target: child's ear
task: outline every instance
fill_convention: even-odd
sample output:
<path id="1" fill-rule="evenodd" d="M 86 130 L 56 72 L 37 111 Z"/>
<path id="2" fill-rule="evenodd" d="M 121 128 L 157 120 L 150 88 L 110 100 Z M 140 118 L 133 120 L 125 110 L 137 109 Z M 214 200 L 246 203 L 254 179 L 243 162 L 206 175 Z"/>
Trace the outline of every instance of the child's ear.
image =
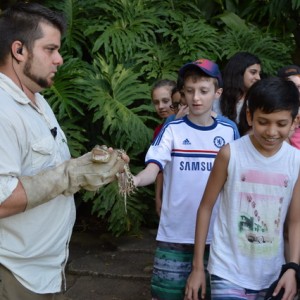
<path id="1" fill-rule="evenodd" d="M 296 124 L 296 126 L 299 126 L 300 122 L 300 114 L 298 113 L 294 121 Z"/>
<path id="2" fill-rule="evenodd" d="M 246 112 L 246 118 L 249 126 L 252 126 L 252 118 L 249 110 L 247 107 Z"/>
<path id="3" fill-rule="evenodd" d="M 218 99 L 221 95 L 223 91 L 223 88 L 219 88 L 216 90 L 216 95 Z"/>
<path id="4" fill-rule="evenodd" d="M 290 131 L 294 131 L 295 129 L 299 127 L 300 117 L 299 113 L 294 120 L 291 127 Z"/>

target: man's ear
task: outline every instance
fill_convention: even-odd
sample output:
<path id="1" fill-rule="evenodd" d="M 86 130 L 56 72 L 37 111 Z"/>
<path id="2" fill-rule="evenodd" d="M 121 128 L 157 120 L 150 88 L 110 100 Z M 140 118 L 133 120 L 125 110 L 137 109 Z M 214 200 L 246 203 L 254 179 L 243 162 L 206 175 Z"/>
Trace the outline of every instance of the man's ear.
<path id="1" fill-rule="evenodd" d="M 252 117 L 248 108 L 246 110 L 246 116 L 247 122 L 249 126 L 252 126 L 253 121 L 252 123 Z"/>
<path id="2" fill-rule="evenodd" d="M 23 43 L 20 41 L 14 41 L 11 46 L 11 53 L 13 58 L 19 62 L 23 60 Z"/>

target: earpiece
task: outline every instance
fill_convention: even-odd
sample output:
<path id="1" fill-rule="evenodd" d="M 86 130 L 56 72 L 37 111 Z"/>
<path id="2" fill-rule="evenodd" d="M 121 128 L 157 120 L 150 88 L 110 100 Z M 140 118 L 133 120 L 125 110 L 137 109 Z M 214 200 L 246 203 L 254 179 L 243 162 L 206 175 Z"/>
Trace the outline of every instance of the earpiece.
<path id="1" fill-rule="evenodd" d="M 18 48 L 17 51 L 17 53 L 22 55 L 22 52 L 23 48 Z"/>

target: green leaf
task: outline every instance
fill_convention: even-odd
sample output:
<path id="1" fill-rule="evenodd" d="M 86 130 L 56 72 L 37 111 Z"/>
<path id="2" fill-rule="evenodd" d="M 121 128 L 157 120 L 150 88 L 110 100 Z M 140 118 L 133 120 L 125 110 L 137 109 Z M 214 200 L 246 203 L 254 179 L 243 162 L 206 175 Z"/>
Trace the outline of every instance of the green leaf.
<path id="1" fill-rule="evenodd" d="M 81 70 L 87 67 L 86 63 L 78 59 L 70 58 L 66 58 L 64 63 L 59 69 L 56 75 L 54 85 L 49 89 L 45 90 L 44 94 L 55 112 L 60 119 L 67 114 L 70 118 L 75 114 L 84 115 L 84 109 L 83 105 L 87 104 L 87 99 L 84 97 L 85 93 L 84 88 L 80 84 L 80 78 L 85 75 Z M 76 89 L 74 88 L 76 85 Z"/>
<path id="2" fill-rule="evenodd" d="M 232 29 L 240 28 L 242 30 L 247 30 L 247 25 L 245 24 L 245 20 L 242 19 L 237 15 L 236 14 L 229 11 L 227 11 L 218 17 L 226 24 L 226 26 Z"/>

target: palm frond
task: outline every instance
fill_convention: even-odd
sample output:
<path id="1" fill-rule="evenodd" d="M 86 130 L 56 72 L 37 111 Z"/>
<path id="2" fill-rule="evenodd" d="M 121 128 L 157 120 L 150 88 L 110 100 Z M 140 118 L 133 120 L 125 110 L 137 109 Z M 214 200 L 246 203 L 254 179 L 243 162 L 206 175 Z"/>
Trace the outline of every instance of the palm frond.
<path id="1" fill-rule="evenodd" d="M 160 43 L 153 42 L 149 43 L 144 43 L 140 44 L 140 52 L 136 53 L 134 57 L 136 61 L 137 66 L 136 67 L 142 75 L 145 80 L 150 82 L 161 78 L 165 78 L 172 79 L 176 80 L 178 70 L 183 63 L 182 58 L 178 54 L 176 47 L 170 47 L 170 43 Z"/>
<path id="2" fill-rule="evenodd" d="M 147 7 L 143 1 L 136 0 L 132 1 L 119 0 L 113 2 L 108 5 L 105 3 L 99 2 L 96 9 L 100 9 L 104 15 L 110 15 L 109 19 L 100 20 L 98 26 L 94 24 L 86 29 L 85 34 L 94 39 L 92 51 L 97 52 L 102 48 L 106 56 L 113 54 L 119 59 L 126 60 L 131 57 L 138 47 L 141 42 L 149 42 L 155 38 L 154 31 L 162 25 L 162 21 L 157 16 L 155 8 Z"/>
<path id="3" fill-rule="evenodd" d="M 66 136 L 68 145 L 71 153 L 71 156 L 76 158 L 80 156 L 81 154 L 86 152 L 87 150 L 85 146 L 88 140 L 86 133 L 86 131 L 81 125 L 77 125 L 81 122 L 79 117 L 75 118 L 69 119 L 62 118 L 59 122 Z"/>
<path id="4" fill-rule="evenodd" d="M 164 27 L 156 32 L 163 34 L 164 39 L 169 39 L 174 46 L 178 49 L 178 55 L 181 56 L 183 61 L 192 61 L 198 58 L 206 58 L 210 59 L 215 60 L 220 57 L 220 47 L 217 30 L 206 22 L 206 20 L 202 18 L 192 19 L 194 18 L 185 18 L 184 20 L 176 19 L 171 21 L 172 25 L 168 27 Z"/>
<path id="5" fill-rule="evenodd" d="M 129 232 L 133 233 L 138 233 L 142 223 L 143 223 L 143 216 L 147 210 L 147 206 L 141 200 L 141 194 L 137 193 L 127 198 L 126 209 L 125 211 L 125 205 L 124 198 L 119 194 L 118 190 L 118 186 L 116 182 L 114 182 L 101 188 L 97 194 L 89 192 L 84 195 L 84 201 L 88 201 L 93 200 L 93 204 L 92 213 L 96 213 L 98 217 L 103 218 L 107 218 L 109 225 L 109 230 L 116 236 Z"/>
<path id="6" fill-rule="evenodd" d="M 79 59 L 69 58 L 60 68 L 56 75 L 54 84 L 51 88 L 46 90 L 44 94 L 48 100 L 49 103 L 52 107 L 58 118 L 62 118 L 63 116 L 67 115 L 71 118 L 74 114 L 78 114 L 84 115 L 84 106 L 87 102 L 85 97 L 85 93 L 83 87 L 81 87 L 78 79 L 85 75 L 82 71 L 88 65 Z"/>
<path id="7" fill-rule="evenodd" d="M 223 49 L 223 53 L 224 57 L 228 59 L 230 57 L 238 51 L 247 51 L 256 55 L 261 59 L 264 73 L 271 75 L 275 74 L 277 69 L 278 69 L 284 65 L 291 63 L 291 53 L 294 46 L 292 43 L 284 43 L 268 33 L 263 32 L 255 27 L 250 26 L 245 29 L 243 27 L 239 28 L 227 28 L 222 35 L 222 40 L 224 44 Z"/>
<path id="8" fill-rule="evenodd" d="M 138 79 L 138 75 L 130 69 L 126 69 L 120 64 L 115 64 L 111 61 L 106 62 L 103 57 L 99 56 L 94 59 L 94 73 L 91 72 L 88 79 L 82 80 L 83 84 L 87 85 L 86 89 L 90 100 L 89 108 L 93 113 L 93 122 L 101 121 L 101 128 L 99 128 L 99 133 L 111 135 L 119 143 L 118 147 L 121 147 L 127 150 L 130 148 L 138 149 L 143 151 L 151 139 L 152 131 L 147 127 L 145 123 L 148 119 L 148 115 L 152 113 L 153 110 L 150 99 L 150 88 L 147 84 L 141 83 Z"/>
<path id="9" fill-rule="evenodd" d="M 159 8 L 158 13 L 159 15 L 165 19 L 174 19 L 182 18 L 182 16 L 187 19 L 191 17 L 196 19 L 204 16 L 203 11 L 202 9 L 203 5 L 199 5 L 197 0 L 192 1 L 190 0 L 180 0 L 182 1 L 174 0 L 169 0 L 165 1 L 157 0 L 150 0 L 149 3 L 150 6 Z"/>
<path id="10" fill-rule="evenodd" d="M 83 56 L 84 49 L 87 49 L 87 41 L 83 31 L 86 27 L 88 22 L 87 17 L 86 9 L 84 4 L 79 0 L 68 0 L 58 1 L 51 0 L 47 3 L 49 7 L 53 7 L 55 10 L 59 10 L 63 13 L 66 18 L 67 22 L 67 30 L 63 39 L 63 45 L 62 49 L 70 54 L 72 53 L 75 56 L 82 58 Z"/>

